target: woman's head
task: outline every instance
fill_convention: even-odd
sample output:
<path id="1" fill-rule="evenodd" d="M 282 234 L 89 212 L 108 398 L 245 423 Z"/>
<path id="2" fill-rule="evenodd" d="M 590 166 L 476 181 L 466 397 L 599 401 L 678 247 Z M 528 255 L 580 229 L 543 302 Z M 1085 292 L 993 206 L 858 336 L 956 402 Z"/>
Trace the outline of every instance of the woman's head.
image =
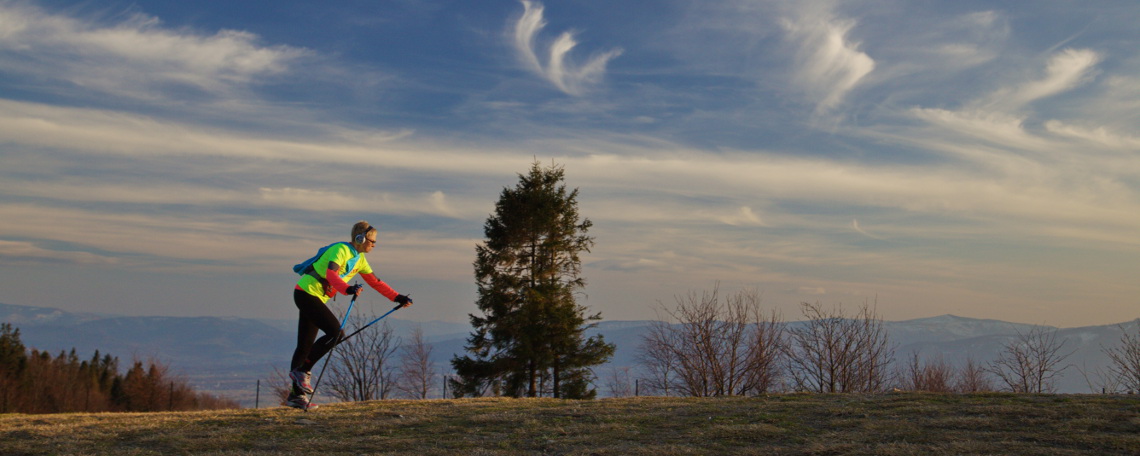
<path id="1" fill-rule="evenodd" d="M 366 221 L 361 220 L 353 225 L 351 234 L 353 246 L 360 252 L 366 253 L 372 250 L 376 243 L 377 230 Z"/>

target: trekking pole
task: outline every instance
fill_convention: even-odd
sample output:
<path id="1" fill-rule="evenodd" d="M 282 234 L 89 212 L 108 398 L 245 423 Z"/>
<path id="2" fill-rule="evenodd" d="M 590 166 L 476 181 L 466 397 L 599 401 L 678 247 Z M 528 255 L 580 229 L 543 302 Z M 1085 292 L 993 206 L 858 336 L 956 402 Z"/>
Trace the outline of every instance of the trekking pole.
<path id="1" fill-rule="evenodd" d="M 381 316 L 368 323 L 342 339 L 338 344 L 346 341 L 360 332 L 378 322 L 390 314 L 404 306 L 403 304 L 399 304 Z"/>
<path id="2" fill-rule="evenodd" d="M 399 304 L 381 316 L 375 319 L 343 338 L 339 339 L 326 355 L 325 361 L 320 372 L 316 383 L 314 383 L 313 392 L 309 399 L 310 404 L 315 397 L 315 394 L 319 385 L 325 369 L 337 346 L 376 323 L 395 311 L 406 306 L 403 304 Z M 309 408 L 305 408 L 305 412 L 309 412 Z M 354 296 L 353 301 L 356 300 Z M 342 328 L 344 326 L 342 322 Z"/>
<path id="3" fill-rule="evenodd" d="M 352 299 L 351 299 L 341 323 L 340 328 L 342 331 L 345 326 L 350 314 L 356 299 L 357 295 L 354 295 Z"/>
<path id="4" fill-rule="evenodd" d="M 313 392 L 309 399 L 310 404 L 315 396 L 316 390 L 319 385 L 324 372 L 329 360 L 334 353 L 336 347 L 343 339 L 334 341 L 334 344 L 326 354 L 325 360 L 320 371 L 316 382 L 313 386 Z M 347 322 L 348 318 L 357 297 L 358 296 L 354 294 L 343 318 L 337 334 L 338 337 L 342 332 Z M 304 411 L 308 412 L 307 406 Z"/>

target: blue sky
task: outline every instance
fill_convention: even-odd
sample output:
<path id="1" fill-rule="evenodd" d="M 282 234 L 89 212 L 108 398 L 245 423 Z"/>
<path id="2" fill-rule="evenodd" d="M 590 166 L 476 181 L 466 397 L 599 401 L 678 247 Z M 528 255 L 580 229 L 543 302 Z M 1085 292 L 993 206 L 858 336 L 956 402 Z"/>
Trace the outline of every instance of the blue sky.
<path id="1" fill-rule="evenodd" d="M 502 187 L 513 186 L 534 160 L 565 165 L 568 186 L 580 188 L 580 213 L 594 222 L 595 249 L 583 257 L 587 286 L 581 302 L 608 319 L 644 319 L 690 291 L 759 289 L 765 305 L 797 320 L 800 301 L 849 306 L 872 303 L 888 321 L 951 314 L 1067 327 L 1116 323 L 1140 317 L 1140 11 L 1135 2 L 673 1 L 360 1 L 308 2 L 0 1 L 0 302 L 94 312 L 152 315 L 293 318 L 291 266 L 329 242 L 347 239 L 350 225 L 363 218 L 380 227 L 380 246 L 368 257 L 382 278 L 418 302 L 400 318 L 462 322 L 474 310 L 473 252 Z M 373 292 L 365 299 L 382 312 L 387 306 Z"/>

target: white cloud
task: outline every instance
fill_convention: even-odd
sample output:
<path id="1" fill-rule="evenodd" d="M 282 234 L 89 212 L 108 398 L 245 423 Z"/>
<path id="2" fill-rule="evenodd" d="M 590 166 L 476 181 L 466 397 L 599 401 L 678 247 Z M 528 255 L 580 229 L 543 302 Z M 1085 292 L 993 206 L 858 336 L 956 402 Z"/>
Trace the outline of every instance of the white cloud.
<path id="1" fill-rule="evenodd" d="M 825 113 L 839 106 L 849 92 L 875 69 L 875 61 L 865 53 L 859 50 L 859 43 L 850 41 L 848 34 L 857 23 L 853 20 L 843 20 L 834 18 L 829 10 L 817 11 L 812 8 L 803 8 L 800 17 L 784 19 L 783 25 L 788 34 L 788 38 L 798 46 L 795 76 L 793 82 L 808 94 L 815 103 L 817 113 Z"/>
<path id="2" fill-rule="evenodd" d="M 445 193 L 441 191 L 436 191 L 429 196 L 430 203 L 429 207 L 437 214 L 444 215 L 456 218 L 463 218 L 458 214 L 461 213 L 450 204 L 449 199 Z"/>
<path id="3" fill-rule="evenodd" d="M 33 6 L 4 2 L 0 7 L 0 71 L 51 81 L 63 80 L 89 91 L 96 91 L 132 98 L 166 98 L 182 89 L 190 89 L 218 96 L 232 95 L 234 91 L 265 77 L 284 73 L 293 62 L 311 53 L 303 49 L 285 46 L 261 46 L 258 37 L 248 32 L 224 30 L 211 34 L 163 27 L 158 18 L 137 14 L 115 24 L 101 24 L 61 15 L 50 15 Z"/>
<path id="4" fill-rule="evenodd" d="M 883 238 L 879 236 L 873 235 L 869 233 L 864 229 L 860 225 L 858 219 L 853 219 L 851 225 L 854 230 L 858 233 L 869 238 L 878 240 L 882 240 Z"/>
<path id="5" fill-rule="evenodd" d="M 1107 127 L 1101 126 L 1091 128 L 1068 124 L 1058 120 L 1049 120 L 1044 125 L 1047 131 L 1056 135 L 1073 138 L 1092 143 L 1102 147 L 1121 152 L 1133 152 L 1140 149 L 1140 138 L 1116 133 Z"/>
<path id="6" fill-rule="evenodd" d="M 498 192 L 535 158 L 563 163 L 599 242 L 585 261 L 620 293 L 599 300 L 625 304 L 720 279 L 842 299 L 886 290 L 922 301 L 1058 299 L 1043 290 L 1020 295 L 995 282 L 1089 282 L 1065 290 L 1072 294 L 1110 285 L 1126 290 L 1130 255 L 1140 248 L 1135 124 L 1140 85 L 1118 49 L 1082 36 L 1081 47 L 1047 55 L 1015 49 L 1029 40 L 996 12 L 900 19 L 926 7 L 864 14 L 866 4 L 738 1 L 688 7 L 693 15 L 636 53 L 637 86 L 604 104 L 566 97 L 543 107 L 538 119 L 503 127 L 500 115 L 534 108 L 526 93 L 485 95 L 499 73 L 443 89 L 428 76 L 376 111 L 355 104 L 344 117 L 316 115 L 303 106 L 344 103 L 343 93 L 274 92 L 287 106 L 261 97 L 259 83 L 305 75 L 310 50 L 265 44 L 250 32 L 176 29 L 145 15 L 102 25 L 0 0 L 0 73 L 14 79 L 55 78 L 43 86 L 22 85 L 22 101 L 0 100 L 0 135 L 5 173 L 0 181 L 0 256 L 28 262 L 117 261 L 118 269 L 280 271 L 343 232 L 334 217 L 386 222 L 381 255 L 396 272 L 422 280 L 470 284 L 470 262 L 479 228 Z M 522 17 L 512 27 L 514 49 L 526 69 L 565 94 L 582 95 L 603 78 L 620 50 L 605 51 L 578 65 L 571 57 L 582 51 L 572 31 L 543 37 L 547 22 L 542 4 L 524 1 Z M 858 101 L 861 115 L 823 135 L 787 104 L 788 80 L 822 116 Z M 182 109 L 133 111 L 141 98 L 180 99 L 188 95 L 215 100 L 210 112 L 197 105 L 193 122 Z M 456 74 L 447 59 L 417 61 L 430 74 Z M 1080 272 L 1066 266 L 1067 248 L 1085 256 Z M 442 99 L 470 99 L 448 117 Z M 795 46 L 792 60 L 778 49 L 779 33 Z M 116 107 L 71 108 L 102 105 L 77 94 L 115 100 Z M 1063 109 L 1040 101 L 1072 92 Z M 362 113 L 352 121 L 376 128 L 330 123 Z M 494 64 L 474 61 L 484 53 L 471 52 L 472 61 L 483 72 Z M 1104 267 L 1100 257 L 1112 257 L 1125 267 Z M 82 237 L 52 228 L 81 226 Z M 990 249 L 1016 245 L 1010 257 Z M 740 125 L 767 126 L 763 132 L 744 131 Z M 640 33 L 619 34 L 636 46 Z M 424 94 L 433 102 L 410 108 Z M 860 242 L 859 235 L 893 242 Z M 432 231 L 405 230 L 404 222 Z M 358 69 L 376 62 L 343 63 Z"/>
<path id="7" fill-rule="evenodd" d="M 541 3 L 523 0 L 524 13 L 514 27 L 513 44 L 517 52 L 529 69 L 552 83 L 561 91 L 570 95 L 581 95 L 587 87 L 601 80 L 604 75 L 608 62 L 621 54 L 622 49 L 614 49 L 592 56 L 585 64 L 577 64 L 570 59 L 570 53 L 578 45 L 571 32 L 563 32 L 547 49 L 548 56 L 544 62 L 540 57 L 537 37 L 546 24 L 543 14 L 544 8 Z"/>
<path id="8" fill-rule="evenodd" d="M 890 45 L 904 48 L 908 51 L 903 64 L 922 65 L 916 71 L 935 71 L 940 76 L 952 75 L 959 71 L 993 61 L 999 56 L 1001 47 L 1009 37 L 1010 29 L 1004 17 L 995 11 L 979 11 L 945 19 L 935 18 L 915 18 L 913 35 L 907 35 L 907 39 L 891 41 Z"/>
<path id="9" fill-rule="evenodd" d="M 149 271 L 177 271 L 181 273 L 201 271 L 278 272 L 286 274 L 287 266 L 307 257 L 330 240 L 305 237 L 317 230 L 299 223 L 234 216 L 217 213 L 191 216 L 177 213 L 150 213 L 108 212 L 97 209 L 69 208 L 24 204 L 0 204 L 0 231 L 7 237 L 39 239 L 42 246 L 62 242 L 70 246 L 68 251 L 51 250 L 23 242 L 0 239 L 0 258 L 27 263 L 49 263 L 116 264 L 125 269 L 144 267 Z M 372 224 L 381 227 L 382 254 L 401 258 L 400 268 L 426 277 L 445 270 L 452 280 L 469 277 L 469 261 L 455 261 L 472 254 L 476 240 L 387 226 L 382 219 L 374 219 Z M 344 235 L 347 239 L 349 221 L 345 222 Z M 87 253 L 83 250 L 105 252 L 100 254 Z M 49 227 L 69 227 L 69 229 L 49 229 Z M 74 236 L 78 229 L 84 235 Z"/>
<path id="10" fill-rule="evenodd" d="M 1048 117 L 1059 113 L 1046 108 L 1028 109 L 1031 103 L 1068 92 L 1092 81 L 1102 56 L 1095 51 L 1066 49 L 1049 56 L 1043 62 L 1043 75 L 1002 81 L 1000 90 L 965 101 L 960 109 L 914 107 L 908 111 L 911 116 L 924 122 L 926 127 L 900 128 L 894 138 L 925 151 L 941 153 L 978 167 L 985 174 L 974 179 L 981 185 L 968 191 L 997 186 L 1006 187 L 1008 196 L 988 201 L 982 200 L 972 207 L 987 207 L 1005 200 L 1011 213 L 1038 214 L 1030 218 L 1064 224 L 1067 217 L 1046 215 L 1052 199 L 1072 207 L 1066 210 L 1052 208 L 1065 216 L 1077 214 L 1086 219 L 1123 220 L 1118 208 L 1134 204 L 1134 192 L 1128 183 L 1140 172 L 1140 166 L 1125 155 L 1137 147 L 1138 141 L 1098 122 L 1115 122 L 1098 113 L 1099 107 L 1111 102 L 1109 93 L 1074 98 L 1061 112 L 1090 113 L 1077 119 L 1077 124 Z M 1077 233 L 1085 230 L 1061 229 L 1053 232 Z M 1120 240 L 1119 232 L 1107 236 Z"/>
<path id="11" fill-rule="evenodd" d="M 130 183 L 76 178 L 66 182 L 6 181 L 0 184 L 0 193 L 73 203 L 152 205 L 179 205 L 199 207 L 261 208 L 292 208 L 316 213 L 333 212 L 349 212 L 367 208 L 367 212 L 394 215 L 429 215 L 460 219 L 475 219 L 485 213 L 483 202 L 467 198 L 459 198 L 460 205 L 468 209 L 458 210 L 442 190 L 426 194 L 383 192 L 373 194 L 348 194 L 336 191 L 292 187 L 274 188 L 269 187 L 224 189 L 208 185 L 194 185 L 183 182 L 161 182 L 157 181 Z"/>
<path id="12" fill-rule="evenodd" d="M 627 259 L 609 259 L 589 262 L 587 267 L 608 271 L 637 272 L 652 271 L 656 271 L 677 273 L 683 272 L 684 268 L 679 267 L 675 262 L 644 258 L 631 258 Z"/>
<path id="13" fill-rule="evenodd" d="M 360 197 L 344 194 L 340 192 L 293 188 L 269 188 L 261 187 L 259 191 L 260 199 L 273 206 L 306 208 L 307 210 L 322 211 L 332 210 L 341 211 L 363 206 Z"/>
<path id="14" fill-rule="evenodd" d="M 709 198 L 729 200 L 745 195 L 780 207 L 798 203 L 842 207 L 869 206 L 921 214 L 1002 220 L 1012 223 L 1024 222 L 1021 234 L 1043 234 L 1039 226 L 1043 221 L 1060 225 L 1091 225 L 1115 238 L 1124 239 L 1130 229 L 1140 228 L 1140 211 L 1133 215 L 1127 207 L 1134 207 L 1127 189 L 1097 184 L 1098 174 L 1083 170 L 1056 169 L 1031 158 L 1004 154 L 999 151 L 977 152 L 977 147 L 965 146 L 985 168 L 979 169 L 975 164 L 937 168 L 915 168 L 907 166 L 863 165 L 826 160 L 799 159 L 761 153 L 722 156 L 693 152 L 682 158 L 660 158 L 610 157 L 605 160 L 567 158 L 567 168 L 579 172 L 578 181 L 595 194 L 610 188 L 626 195 L 592 205 L 608 219 L 642 223 L 680 222 L 693 223 L 708 219 L 706 206 Z M 765 210 L 765 222 L 775 227 L 809 227 L 814 220 L 796 218 L 786 210 Z M 678 182 L 703 182 L 699 188 L 671 184 Z M 737 216 L 737 222 L 747 213 L 742 210 Z M 610 182 L 620 182 L 620 187 L 610 187 Z M 693 197 L 699 197 L 695 202 L 685 203 Z"/>
<path id="15" fill-rule="evenodd" d="M 1025 116 L 996 111 L 966 109 L 958 111 L 934 108 L 914 108 L 909 112 L 915 117 L 948 132 L 952 132 L 960 138 L 966 135 L 971 141 L 1002 146 L 1018 150 L 1040 150 L 1050 147 L 1046 141 L 1027 132 L 1024 126 Z M 955 147 L 949 150 L 961 152 L 976 156 L 984 156 L 992 158 L 995 154 L 987 154 L 985 148 L 972 149 Z M 997 154 L 1004 157 L 1012 157 L 1008 150 L 1002 150 Z M 927 145 L 935 144 L 927 138 Z"/>
<path id="16" fill-rule="evenodd" d="M 453 148 L 409 141 L 408 135 L 359 130 L 350 133 L 342 127 L 324 125 L 298 126 L 298 138 L 270 137 L 257 133 L 203 126 L 174 120 L 108 110 L 60 107 L 34 103 L 0 100 L 0 138 L 12 144 L 27 147 L 65 150 L 79 155 L 139 157 L 206 156 L 313 163 L 373 164 L 399 168 L 446 169 L 471 173 L 504 174 L 501 159 L 517 163 L 517 156 L 508 158 L 501 153 L 482 151 L 474 147 L 457 150 Z"/>
<path id="17" fill-rule="evenodd" d="M 8 264 L 19 264 L 33 262 L 38 263 L 42 262 L 93 265 L 109 265 L 119 263 L 118 259 L 81 251 L 68 251 L 44 249 L 28 242 L 21 242 L 0 240 L 0 257 Z"/>
<path id="18" fill-rule="evenodd" d="M 988 104 L 993 108 L 1004 110 L 1016 110 L 1029 103 L 1065 92 L 1081 85 L 1091 80 L 1095 75 L 1095 65 L 1102 59 L 1096 52 L 1089 50 L 1066 49 L 1056 54 L 1049 59 L 1045 69 L 1045 74 L 1042 78 L 1026 82 L 1012 88 L 1003 89 L 990 97 L 993 101 Z"/>
<path id="19" fill-rule="evenodd" d="M 684 223 L 689 227 L 720 223 L 760 226 L 804 227 L 810 220 L 797 220 L 794 212 L 765 210 L 763 219 L 752 209 L 758 204 L 866 205 L 924 213 L 1014 219 L 1071 224 L 1096 223 L 1094 231 L 1054 230 L 1099 239 L 1119 239 L 1140 224 L 1131 212 L 1126 189 L 1090 182 L 1085 173 L 1051 169 L 1036 159 L 976 145 L 980 140 L 1033 149 L 1044 140 L 1025 131 L 1017 117 L 973 117 L 950 111 L 929 109 L 915 111 L 946 136 L 939 139 L 925 131 L 908 133 L 923 140 L 923 147 L 960 147 L 955 152 L 987 166 L 985 174 L 971 168 L 921 169 L 793 157 L 757 151 L 730 153 L 689 150 L 660 141 L 638 146 L 597 136 L 587 143 L 542 142 L 551 156 L 571 170 L 572 186 L 582 186 L 585 195 L 605 195 L 606 201 L 591 202 L 591 219 L 634 224 Z M 384 189 L 365 195 L 354 195 L 304 182 L 285 184 L 254 181 L 249 189 L 218 189 L 173 181 L 151 188 L 149 183 L 80 181 L 73 183 L 4 182 L 6 191 L 65 199 L 70 192 L 76 201 L 94 201 L 293 208 L 316 212 L 327 210 L 322 202 L 345 208 L 366 207 L 371 211 L 479 219 L 490 211 L 495 187 L 510 182 L 514 172 L 531 160 L 532 143 L 486 151 L 467 144 L 429 144 L 401 136 L 386 143 L 355 143 L 344 138 L 374 138 L 368 133 L 347 134 L 343 131 L 299 140 L 261 138 L 255 135 L 209 129 L 110 112 L 78 110 L 15 102 L 0 102 L 0 136 L 16 147 L 59 149 L 75 155 L 160 157 L 176 162 L 205 153 L 257 163 L 378 163 L 377 168 L 427 172 L 464 185 L 445 192 L 437 189 L 412 194 Z M 982 139 L 961 145 L 962 131 Z M 676 185 L 696 181 L 702 185 Z"/>
<path id="20" fill-rule="evenodd" d="M 742 206 L 739 211 L 732 215 L 720 217 L 719 219 L 724 223 L 733 226 L 765 226 L 764 222 L 753 211 L 750 207 Z"/>

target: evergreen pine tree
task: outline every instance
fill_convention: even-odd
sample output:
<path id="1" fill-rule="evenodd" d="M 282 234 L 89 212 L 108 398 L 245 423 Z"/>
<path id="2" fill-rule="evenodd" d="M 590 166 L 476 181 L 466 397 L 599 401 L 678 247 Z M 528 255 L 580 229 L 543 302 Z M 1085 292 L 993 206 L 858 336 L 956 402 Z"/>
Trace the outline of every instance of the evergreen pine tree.
<path id="1" fill-rule="evenodd" d="M 20 339 L 20 330 L 7 323 L 1 323 L 0 328 L 0 413 L 7 413 L 18 407 L 15 403 L 19 393 L 18 388 L 21 384 L 27 364 L 27 358 L 26 349 Z"/>
<path id="2" fill-rule="evenodd" d="M 4 374 L 14 376 L 21 374 L 26 365 L 27 361 L 26 349 L 20 339 L 20 330 L 14 327 L 9 323 L 2 323 L 0 326 L 0 374 Z"/>
<path id="3" fill-rule="evenodd" d="M 592 223 L 579 217 L 577 202 L 578 189 L 568 191 L 564 183 L 564 169 L 556 164 L 544 169 L 537 161 L 514 188 L 504 188 L 493 214 L 485 223 L 485 243 L 478 247 L 474 267 L 478 290 L 477 305 L 482 314 L 470 316 L 474 331 L 468 339 L 468 356 L 453 358 L 452 363 L 459 378 L 450 383 L 456 396 L 476 396 L 487 394 L 536 397 L 548 390 L 554 397 L 577 398 L 593 397 L 595 393 L 589 386 L 592 377 L 589 367 L 608 361 L 615 347 L 605 342 L 601 335 L 586 339 L 583 332 L 601 319 L 600 314 L 586 316 L 586 308 L 575 301 L 575 293 L 586 285 L 581 275 L 580 252 L 589 252 L 594 239 L 586 234 Z"/>

